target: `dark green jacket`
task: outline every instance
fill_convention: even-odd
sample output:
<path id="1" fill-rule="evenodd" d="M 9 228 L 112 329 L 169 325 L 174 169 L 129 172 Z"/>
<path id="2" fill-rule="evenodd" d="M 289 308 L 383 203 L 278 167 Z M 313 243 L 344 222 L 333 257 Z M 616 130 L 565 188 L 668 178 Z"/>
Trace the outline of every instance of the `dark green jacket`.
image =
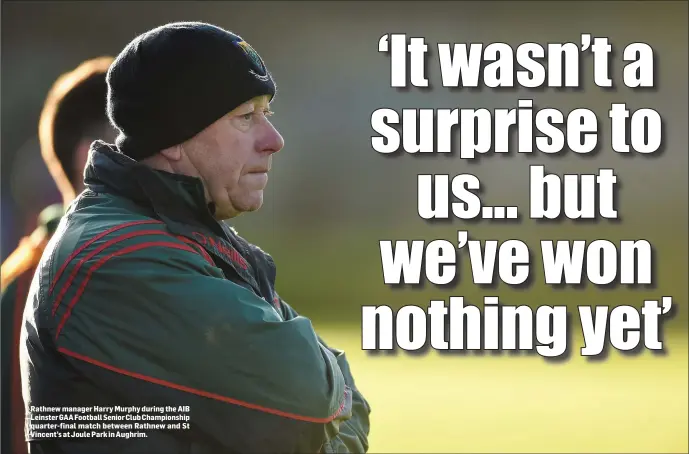
<path id="1" fill-rule="evenodd" d="M 356 387 L 343 352 L 328 347 L 314 331 L 310 320 L 296 313 L 275 291 L 276 268 L 270 256 L 212 217 L 200 180 L 152 170 L 118 153 L 111 145 L 96 141 L 85 172 L 86 190 L 71 206 L 47 248 L 36 273 L 28 300 L 34 306 L 24 321 L 21 357 L 24 383 L 31 383 L 27 406 L 190 406 L 190 429 L 152 432 L 145 438 L 110 438 L 33 440 L 31 453 L 99 453 L 344 452 L 366 452 L 370 407 Z"/>

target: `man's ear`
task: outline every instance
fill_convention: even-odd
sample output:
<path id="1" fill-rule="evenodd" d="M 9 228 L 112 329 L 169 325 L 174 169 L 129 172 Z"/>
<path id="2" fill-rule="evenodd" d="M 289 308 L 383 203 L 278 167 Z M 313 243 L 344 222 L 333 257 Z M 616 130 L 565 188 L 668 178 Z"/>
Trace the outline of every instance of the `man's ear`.
<path id="1" fill-rule="evenodd" d="M 160 152 L 165 158 L 171 161 L 178 161 L 182 159 L 182 149 L 181 145 L 176 145 L 160 151 Z"/>

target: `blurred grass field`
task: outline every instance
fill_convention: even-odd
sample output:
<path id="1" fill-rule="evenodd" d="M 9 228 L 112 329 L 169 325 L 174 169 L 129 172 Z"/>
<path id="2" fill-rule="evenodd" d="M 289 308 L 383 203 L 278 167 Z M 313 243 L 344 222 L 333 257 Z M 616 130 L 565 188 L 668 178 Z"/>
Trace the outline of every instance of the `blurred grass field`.
<path id="1" fill-rule="evenodd" d="M 513 452 L 656 452 L 688 453 L 689 365 L 687 342 L 687 250 L 687 216 L 678 203 L 656 204 L 655 211 L 649 210 L 624 224 L 539 224 L 528 222 L 508 226 L 449 224 L 431 226 L 421 221 L 409 221 L 398 226 L 367 223 L 366 228 L 315 224 L 296 228 L 269 223 L 238 230 L 272 254 L 278 266 L 277 290 L 295 309 L 312 320 L 320 335 L 331 345 L 346 350 L 358 386 L 372 405 L 370 453 Z M 465 296 L 470 304 L 482 306 L 482 297 L 496 294 L 504 305 L 566 305 L 573 316 L 571 359 L 554 364 L 538 356 L 442 355 L 432 352 L 420 357 L 406 354 L 372 356 L 361 350 L 361 304 L 388 305 L 394 309 L 410 304 L 426 307 L 430 299 Z M 393 289 L 383 284 L 378 239 L 450 239 L 461 229 L 468 229 L 474 239 L 522 239 L 534 253 L 532 287 L 520 290 L 501 284 L 488 291 L 472 284 L 466 253 L 460 265 L 461 280 L 456 287 L 443 290 L 427 284 L 423 289 Z M 590 240 L 602 238 L 617 242 L 623 239 L 648 239 L 655 249 L 655 286 L 635 288 L 621 287 L 604 289 L 589 285 L 584 288 L 555 289 L 543 284 L 543 268 L 539 252 L 539 240 L 581 239 Z M 576 307 L 580 305 L 641 306 L 644 300 L 672 295 L 676 316 L 664 324 L 666 356 L 656 356 L 646 352 L 638 356 L 623 356 L 611 349 L 607 360 L 592 362 L 578 355 L 582 345 Z"/>
<path id="2" fill-rule="evenodd" d="M 688 383 L 688 354 L 686 332 L 679 331 L 667 333 L 668 356 L 657 356 L 647 353 L 634 357 L 623 356 L 613 351 L 606 361 L 590 362 L 577 355 L 581 340 L 575 337 L 571 360 L 560 363 L 550 363 L 537 356 L 442 356 L 432 352 L 424 356 L 409 356 L 403 352 L 395 356 L 370 356 L 361 349 L 360 333 L 357 327 L 316 327 L 327 342 L 346 351 L 358 386 L 372 405 L 370 453 L 511 452 L 688 452 Z"/>

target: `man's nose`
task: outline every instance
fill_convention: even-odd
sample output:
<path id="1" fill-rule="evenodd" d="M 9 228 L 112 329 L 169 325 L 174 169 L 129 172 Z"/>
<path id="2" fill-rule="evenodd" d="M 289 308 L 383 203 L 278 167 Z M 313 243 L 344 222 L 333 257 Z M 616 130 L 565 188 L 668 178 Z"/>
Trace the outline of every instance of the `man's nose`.
<path id="1" fill-rule="evenodd" d="M 262 144 L 261 149 L 263 152 L 271 154 L 279 152 L 284 146 L 284 139 L 274 126 L 270 122 L 266 122 L 266 126 L 264 136 L 262 139 Z"/>

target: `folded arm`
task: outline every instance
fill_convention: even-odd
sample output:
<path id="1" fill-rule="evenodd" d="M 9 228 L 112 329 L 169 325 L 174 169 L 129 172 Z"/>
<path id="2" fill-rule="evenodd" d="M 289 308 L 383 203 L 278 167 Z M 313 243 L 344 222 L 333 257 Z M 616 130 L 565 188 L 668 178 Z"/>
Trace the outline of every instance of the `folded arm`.
<path id="1" fill-rule="evenodd" d="M 325 444 L 323 452 L 330 453 L 364 453 L 368 451 L 368 438 L 370 430 L 370 423 L 369 416 L 372 408 L 357 387 L 344 351 L 339 350 L 328 346 L 319 335 L 318 339 L 320 344 L 334 355 L 347 387 L 352 390 L 352 414 L 351 418 L 341 423 L 338 435 Z M 283 317 L 288 320 L 304 319 L 287 303 L 278 297 Z"/>

